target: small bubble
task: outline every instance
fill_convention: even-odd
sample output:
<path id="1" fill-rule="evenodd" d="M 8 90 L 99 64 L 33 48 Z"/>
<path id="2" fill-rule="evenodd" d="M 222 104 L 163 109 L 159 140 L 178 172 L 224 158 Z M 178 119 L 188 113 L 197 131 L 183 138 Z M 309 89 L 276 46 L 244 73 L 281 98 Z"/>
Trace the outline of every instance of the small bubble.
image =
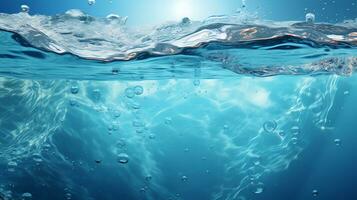
<path id="1" fill-rule="evenodd" d="M 100 164 L 102 161 L 98 159 L 99 160 L 95 160 L 96 165 L 97 164 Z"/>
<path id="2" fill-rule="evenodd" d="M 280 131 L 278 134 L 280 135 L 278 136 L 284 137 L 285 136 L 285 132 L 284 131 Z"/>
<path id="3" fill-rule="evenodd" d="M 126 142 L 122 139 L 119 139 L 116 144 L 117 147 L 121 149 L 125 147 L 126 146 Z"/>
<path id="4" fill-rule="evenodd" d="M 298 139 L 296 137 L 292 137 L 294 138 L 291 138 L 291 143 L 295 145 L 298 143 Z"/>
<path id="5" fill-rule="evenodd" d="M 274 132 L 274 131 L 277 127 L 277 125 L 276 121 L 272 120 L 270 121 L 268 121 L 263 124 L 263 127 L 265 131 L 269 133 Z"/>
<path id="6" fill-rule="evenodd" d="M 188 180 L 188 177 L 186 176 L 182 176 L 181 179 L 184 183 L 185 182 Z"/>
<path id="7" fill-rule="evenodd" d="M 115 68 L 112 69 L 112 74 L 115 75 L 117 75 L 119 72 L 119 70 Z"/>
<path id="8" fill-rule="evenodd" d="M 131 107 L 134 109 L 136 109 L 136 110 L 141 108 L 140 104 L 136 102 L 132 102 L 134 103 L 131 103 Z"/>
<path id="9" fill-rule="evenodd" d="M 291 133 L 296 136 L 297 135 L 301 134 L 300 133 L 300 128 L 297 126 L 293 126 L 291 129 Z"/>
<path id="10" fill-rule="evenodd" d="M 30 9 L 29 6 L 25 5 L 21 5 L 21 12 L 28 13 Z"/>
<path id="11" fill-rule="evenodd" d="M 22 198 L 25 200 L 30 199 L 32 198 L 32 194 L 27 192 L 22 194 Z"/>
<path id="12" fill-rule="evenodd" d="M 143 122 L 136 120 L 132 122 L 132 125 L 135 127 L 141 127 L 145 126 Z"/>
<path id="13" fill-rule="evenodd" d="M 349 95 L 349 91 L 344 91 L 344 95 Z"/>
<path id="14" fill-rule="evenodd" d="M 146 190 L 143 186 L 141 189 L 140 187 L 140 192 L 145 193 L 146 191 Z"/>
<path id="15" fill-rule="evenodd" d="M 147 182 L 151 181 L 152 177 L 151 175 L 147 175 L 145 178 L 145 179 Z"/>
<path id="16" fill-rule="evenodd" d="M 42 156 L 40 154 L 36 153 L 33 154 L 33 159 L 35 162 L 39 162 L 38 163 L 43 161 L 42 158 Z"/>
<path id="17" fill-rule="evenodd" d="M 120 153 L 119 155 L 118 153 L 117 160 L 118 162 L 122 164 L 125 164 L 129 162 L 129 156 L 128 155 L 124 153 Z"/>
<path id="18" fill-rule="evenodd" d="M 305 19 L 307 23 L 311 23 L 311 24 L 315 22 L 315 15 L 312 13 L 307 13 L 305 17 Z"/>
<path id="19" fill-rule="evenodd" d="M 165 118 L 165 123 L 166 125 L 170 125 L 172 121 L 172 118 L 168 117 Z"/>
<path id="20" fill-rule="evenodd" d="M 79 88 L 78 85 L 72 85 L 70 90 L 72 94 L 77 94 L 79 92 Z"/>
<path id="21" fill-rule="evenodd" d="M 155 135 L 154 134 L 150 134 L 149 137 L 149 139 L 155 139 Z"/>
<path id="22" fill-rule="evenodd" d="M 135 86 L 134 88 L 134 92 L 136 95 L 140 95 L 143 94 L 144 90 L 142 86 Z"/>
<path id="23" fill-rule="evenodd" d="M 225 124 L 223 127 L 224 130 L 226 130 L 230 127 L 229 126 Z"/>
<path id="24" fill-rule="evenodd" d="M 88 0 L 88 4 L 90 5 L 94 5 L 96 1 L 94 0 Z"/>
<path id="25" fill-rule="evenodd" d="M 319 194 L 318 190 L 314 189 L 313 191 L 312 189 L 312 195 L 315 197 L 317 197 Z"/>
<path id="26" fill-rule="evenodd" d="M 182 17 L 181 24 L 188 24 L 192 21 L 187 17 L 183 17 L 185 18 L 183 18 Z"/>
<path id="27" fill-rule="evenodd" d="M 199 79 L 195 79 L 193 82 L 194 86 L 199 86 L 200 84 L 200 80 Z"/>
<path id="28" fill-rule="evenodd" d="M 253 193 L 256 194 L 260 194 L 264 192 L 264 184 L 261 182 L 260 182 L 255 185 L 254 186 Z"/>
<path id="29" fill-rule="evenodd" d="M 17 163 L 13 161 L 9 161 L 11 162 L 8 162 L 8 166 L 15 167 L 17 166 Z"/>
<path id="30" fill-rule="evenodd" d="M 127 98 L 133 98 L 135 96 L 135 92 L 133 88 L 130 87 L 125 89 L 125 94 Z"/>
<path id="31" fill-rule="evenodd" d="M 340 146 L 341 144 L 341 140 L 339 139 L 335 139 L 334 142 L 336 146 Z"/>
<path id="32" fill-rule="evenodd" d="M 185 152 L 189 152 L 189 148 L 185 148 L 184 151 Z"/>

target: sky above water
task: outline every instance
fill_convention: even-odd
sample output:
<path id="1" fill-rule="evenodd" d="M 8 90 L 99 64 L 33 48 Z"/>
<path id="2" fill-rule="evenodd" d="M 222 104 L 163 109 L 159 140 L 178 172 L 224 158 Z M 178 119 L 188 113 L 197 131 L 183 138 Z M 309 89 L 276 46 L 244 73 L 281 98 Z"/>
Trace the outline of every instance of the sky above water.
<path id="1" fill-rule="evenodd" d="M 203 19 L 211 15 L 224 14 L 232 14 L 242 8 L 245 1 L 245 9 L 263 19 L 280 20 L 304 20 L 306 13 L 311 12 L 316 15 L 316 21 L 331 22 L 340 22 L 344 20 L 357 18 L 357 0 L 244 0 L 246 1 L 238 0 L 96 0 L 95 5 L 89 5 L 87 0 L 62 0 L 58 1 L 50 0 L 0 0 L 0 12 L 5 13 L 14 13 L 19 12 L 21 4 L 27 4 L 30 8 L 30 14 L 39 14 L 52 15 L 62 13 L 73 8 L 82 10 L 91 15 L 95 16 L 104 17 L 111 13 L 129 17 L 128 24 L 143 25 L 150 25 L 175 20 L 179 20 L 184 17 L 188 17 L 194 20 Z"/>

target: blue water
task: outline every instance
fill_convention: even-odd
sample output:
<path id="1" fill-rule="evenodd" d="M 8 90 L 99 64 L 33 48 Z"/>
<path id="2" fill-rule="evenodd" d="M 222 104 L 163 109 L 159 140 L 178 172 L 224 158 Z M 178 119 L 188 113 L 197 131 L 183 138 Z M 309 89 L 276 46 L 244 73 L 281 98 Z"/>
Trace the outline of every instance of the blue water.
<path id="1" fill-rule="evenodd" d="M 23 7 L 21 12 L 12 12 L 9 2 L 7 12 L 0 15 L 0 200 L 134 200 L 138 199 L 159 200 L 314 200 L 357 200 L 356 119 L 357 79 L 355 73 L 357 66 L 357 29 L 356 12 L 343 21 L 328 20 L 323 23 L 313 18 L 321 15 L 312 13 L 292 21 L 266 20 L 243 8 L 234 13 L 212 16 L 198 20 L 188 18 L 160 23 L 154 26 L 129 26 L 125 16 L 113 15 L 97 17 L 76 9 L 51 15 L 52 9 L 44 14 L 32 14 L 33 5 L 40 3 L 33 1 L 30 8 Z"/>

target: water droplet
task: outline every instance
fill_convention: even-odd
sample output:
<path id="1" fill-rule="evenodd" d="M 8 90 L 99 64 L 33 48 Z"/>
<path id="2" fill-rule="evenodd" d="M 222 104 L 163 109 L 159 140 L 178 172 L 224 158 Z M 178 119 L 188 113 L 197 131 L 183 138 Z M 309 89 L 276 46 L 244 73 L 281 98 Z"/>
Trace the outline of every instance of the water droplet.
<path id="1" fill-rule="evenodd" d="M 312 195 L 315 197 L 317 197 L 319 194 L 318 190 L 314 189 L 313 191 L 312 189 Z"/>
<path id="2" fill-rule="evenodd" d="M 25 200 L 30 199 L 32 198 L 32 194 L 27 192 L 22 194 L 22 198 Z"/>
<path id="3" fill-rule="evenodd" d="M 311 13 L 307 13 L 305 17 L 305 19 L 307 23 L 311 23 L 311 24 L 315 22 L 315 14 Z"/>
<path id="4" fill-rule="evenodd" d="M 125 93 L 126 97 L 129 98 L 133 98 L 135 96 L 135 92 L 133 88 L 129 87 L 130 88 L 126 88 Z"/>
<path id="5" fill-rule="evenodd" d="M 88 4 L 91 5 L 95 4 L 96 1 L 94 0 L 88 0 Z"/>
<path id="6" fill-rule="evenodd" d="M 270 133 L 274 131 L 277 127 L 277 125 L 276 121 L 272 120 L 270 121 L 268 121 L 263 124 L 263 127 L 266 132 Z"/>
<path id="7" fill-rule="evenodd" d="M 129 162 L 129 156 L 128 155 L 124 153 L 120 153 L 119 155 L 118 153 L 117 161 L 122 164 L 125 164 Z"/>
<path id="8" fill-rule="evenodd" d="M 135 86 L 134 88 L 134 92 L 136 95 L 140 95 L 143 94 L 144 89 L 143 88 L 142 86 Z"/>
<path id="9" fill-rule="evenodd" d="M 77 84 L 73 85 L 72 85 L 70 90 L 72 94 L 77 94 L 79 92 L 79 88 Z"/>
<path id="10" fill-rule="evenodd" d="M 335 139 L 334 142 L 336 146 L 340 146 L 341 144 L 341 140 L 339 139 Z"/>
<path id="11" fill-rule="evenodd" d="M 21 12 L 28 13 L 30 9 L 29 6 L 25 5 L 21 5 Z"/>
<path id="12" fill-rule="evenodd" d="M 185 182 L 188 180 L 188 177 L 186 176 L 182 176 L 181 179 L 184 183 Z"/>

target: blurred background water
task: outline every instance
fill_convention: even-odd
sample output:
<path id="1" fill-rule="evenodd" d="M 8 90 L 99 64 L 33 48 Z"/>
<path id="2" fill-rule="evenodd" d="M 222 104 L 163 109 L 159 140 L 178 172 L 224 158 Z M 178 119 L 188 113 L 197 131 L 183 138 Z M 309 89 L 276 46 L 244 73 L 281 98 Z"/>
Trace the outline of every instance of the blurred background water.
<path id="1" fill-rule="evenodd" d="M 357 157 L 354 152 L 357 141 L 356 130 L 357 109 L 355 105 L 357 94 L 355 69 L 357 65 L 357 2 L 353 0 L 339 1 L 259 1 L 251 0 L 241 1 L 139 0 L 127 1 L 111 0 L 54 2 L 45 0 L 13 1 L 0 0 L 0 200 L 58 200 L 62 199 L 97 200 L 165 199 L 290 200 L 320 199 L 325 200 L 357 200 Z"/>

